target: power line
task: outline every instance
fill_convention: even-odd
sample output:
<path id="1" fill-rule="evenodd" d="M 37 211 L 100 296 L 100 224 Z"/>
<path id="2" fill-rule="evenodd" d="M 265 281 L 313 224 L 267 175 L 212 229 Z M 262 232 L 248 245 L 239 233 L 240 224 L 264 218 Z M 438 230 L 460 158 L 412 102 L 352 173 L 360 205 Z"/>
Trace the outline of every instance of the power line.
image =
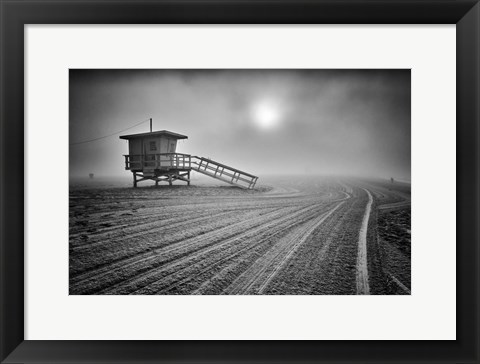
<path id="1" fill-rule="evenodd" d="M 73 145 L 77 145 L 91 142 L 107 138 L 123 132 L 129 130 L 146 122 L 147 121 L 151 120 L 149 118 L 144 120 L 143 120 L 139 123 L 127 128 L 116 132 L 111 134 L 96 138 L 79 142 L 72 143 L 68 144 L 71 146 Z"/>

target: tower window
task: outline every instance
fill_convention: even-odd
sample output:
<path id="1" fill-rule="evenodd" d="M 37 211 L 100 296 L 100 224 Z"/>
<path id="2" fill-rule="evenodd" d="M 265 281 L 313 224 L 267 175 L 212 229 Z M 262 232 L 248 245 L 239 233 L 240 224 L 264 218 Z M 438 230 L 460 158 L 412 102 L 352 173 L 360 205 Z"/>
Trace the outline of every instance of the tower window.
<path id="1" fill-rule="evenodd" d="M 150 151 L 155 151 L 157 150 L 156 143 L 155 141 L 151 141 L 150 144 Z"/>

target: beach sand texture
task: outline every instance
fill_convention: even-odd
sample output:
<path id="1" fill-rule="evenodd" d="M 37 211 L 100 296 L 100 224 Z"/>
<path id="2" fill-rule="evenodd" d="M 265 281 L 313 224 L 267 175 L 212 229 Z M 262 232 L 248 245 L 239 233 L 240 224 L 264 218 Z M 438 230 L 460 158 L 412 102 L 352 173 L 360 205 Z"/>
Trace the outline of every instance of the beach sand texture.
<path id="1" fill-rule="evenodd" d="M 129 188 L 70 186 L 69 238 L 70 295 L 101 294 L 158 294 L 162 295 L 183 294 L 249 294 L 339 295 L 360 294 L 410 294 L 411 272 L 410 184 L 377 180 L 352 180 L 314 177 L 276 178 L 273 183 L 259 184 L 255 190 L 245 190 L 230 186 L 169 186 Z"/>

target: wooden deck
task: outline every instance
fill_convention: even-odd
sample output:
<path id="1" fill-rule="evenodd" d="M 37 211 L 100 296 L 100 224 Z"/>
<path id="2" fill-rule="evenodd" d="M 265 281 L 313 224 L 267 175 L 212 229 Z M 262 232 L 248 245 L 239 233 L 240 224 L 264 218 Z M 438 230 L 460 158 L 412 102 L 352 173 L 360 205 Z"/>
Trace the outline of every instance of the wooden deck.
<path id="1" fill-rule="evenodd" d="M 159 153 L 161 154 L 143 155 L 124 155 L 125 159 L 125 170 L 131 170 L 134 174 L 134 187 L 137 182 L 149 179 L 153 180 L 158 184 L 159 181 L 167 181 L 171 184 L 172 180 L 179 179 L 190 183 L 190 171 L 194 170 L 205 175 L 242 188 L 251 189 L 255 187 L 258 177 L 210 159 L 202 157 L 179 153 Z M 142 178 L 137 180 L 137 174 Z"/>
<path id="2" fill-rule="evenodd" d="M 138 172 L 142 172 L 158 170 L 171 170 L 169 169 L 187 170 L 191 170 L 191 155 L 178 153 L 160 153 L 162 154 L 140 155 L 124 155 L 125 159 L 125 169 Z"/>

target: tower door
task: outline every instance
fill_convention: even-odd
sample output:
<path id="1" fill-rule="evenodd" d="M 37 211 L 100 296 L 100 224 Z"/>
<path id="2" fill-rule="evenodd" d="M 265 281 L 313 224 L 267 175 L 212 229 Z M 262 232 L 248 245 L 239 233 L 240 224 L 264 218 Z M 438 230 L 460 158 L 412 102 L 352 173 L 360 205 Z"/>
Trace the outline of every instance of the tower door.
<path id="1" fill-rule="evenodd" d="M 168 143 L 168 153 L 175 153 L 176 149 L 176 140 L 172 140 L 170 139 Z"/>
<path id="2" fill-rule="evenodd" d="M 153 139 L 148 139 L 143 142 L 144 151 L 144 168 L 148 170 L 148 169 L 152 170 L 157 168 L 157 160 L 156 156 L 159 152 L 159 144 L 157 140 Z"/>

